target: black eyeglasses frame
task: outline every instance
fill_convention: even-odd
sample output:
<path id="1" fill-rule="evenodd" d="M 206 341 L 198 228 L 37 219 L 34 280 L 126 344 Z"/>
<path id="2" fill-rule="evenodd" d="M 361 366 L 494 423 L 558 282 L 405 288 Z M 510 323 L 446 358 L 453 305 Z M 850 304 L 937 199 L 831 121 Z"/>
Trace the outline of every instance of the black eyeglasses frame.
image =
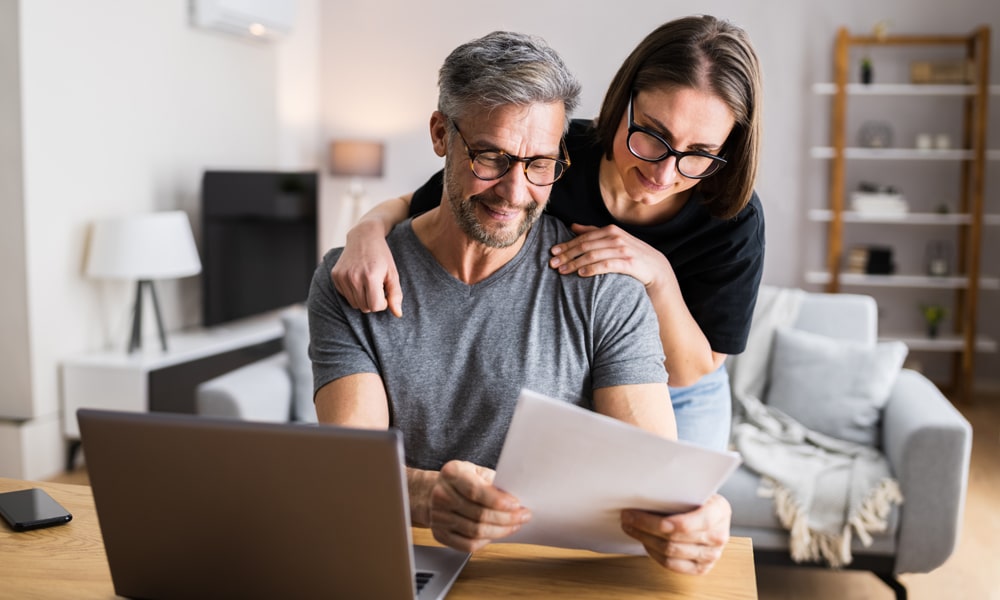
<path id="1" fill-rule="evenodd" d="M 637 158 L 646 162 L 655 163 L 668 159 L 672 156 L 676 158 L 675 167 L 680 175 L 690 179 L 703 179 L 715 174 L 729 162 L 721 156 L 701 151 L 689 151 L 681 152 L 676 150 L 658 133 L 647 128 L 637 125 L 634 120 L 634 111 L 633 107 L 635 91 L 630 94 L 628 109 L 628 130 L 626 144 L 630 153 Z M 652 137 L 661 143 L 666 149 L 665 153 L 655 158 L 648 158 L 637 153 L 632 147 L 632 136 L 636 133 L 641 133 Z M 686 156 L 694 156 L 712 159 L 714 167 L 709 172 L 698 175 L 691 175 L 680 169 L 680 161 Z"/>

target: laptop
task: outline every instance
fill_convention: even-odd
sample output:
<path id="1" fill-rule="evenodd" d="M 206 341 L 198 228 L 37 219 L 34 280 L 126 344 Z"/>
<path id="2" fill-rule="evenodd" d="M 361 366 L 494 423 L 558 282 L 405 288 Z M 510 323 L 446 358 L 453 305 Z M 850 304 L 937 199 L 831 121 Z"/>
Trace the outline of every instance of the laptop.
<path id="1" fill-rule="evenodd" d="M 260 423 L 171 413 L 133 413 L 80 408 L 77 412 L 86 462 L 116 595 L 137 598 L 322 598 L 434 599 L 445 597 L 470 555 L 449 548 L 412 545 L 401 435 L 396 430 L 364 430 L 321 425 Z"/>

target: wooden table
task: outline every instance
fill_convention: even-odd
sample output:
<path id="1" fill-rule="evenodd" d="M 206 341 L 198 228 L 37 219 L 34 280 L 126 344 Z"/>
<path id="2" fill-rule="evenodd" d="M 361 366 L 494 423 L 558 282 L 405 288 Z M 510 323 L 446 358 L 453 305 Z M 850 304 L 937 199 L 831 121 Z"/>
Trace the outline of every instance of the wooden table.
<path id="1" fill-rule="evenodd" d="M 749 538 L 732 538 L 721 559 L 710 574 L 703 576 L 687 576 L 670 573 L 642 556 L 601 555 L 589 552 L 518 544 L 494 544 L 475 554 L 451 590 L 449 600 L 516 597 L 524 598 L 625 599 L 656 598 L 662 600 L 696 599 L 701 600 L 737 600 L 757 598 L 752 546 Z M 15 532 L 0 521 L 0 598 L 42 598 L 107 599 L 115 597 L 90 487 L 86 486 L 24 481 L 0 478 L 0 492 L 37 487 L 42 488 L 73 514 L 73 520 L 66 525 L 25 532 Z M 435 544 L 428 531 L 414 528 L 414 540 L 422 544 Z"/>

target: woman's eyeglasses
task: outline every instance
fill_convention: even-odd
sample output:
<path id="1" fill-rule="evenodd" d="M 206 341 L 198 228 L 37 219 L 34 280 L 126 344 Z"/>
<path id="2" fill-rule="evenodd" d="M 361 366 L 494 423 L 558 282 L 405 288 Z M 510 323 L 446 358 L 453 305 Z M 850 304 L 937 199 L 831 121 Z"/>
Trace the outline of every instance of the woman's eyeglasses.
<path id="1" fill-rule="evenodd" d="M 628 109 L 628 130 L 627 145 L 630 152 L 636 157 L 647 162 L 660 162 L 672 156 L 676 158 L 676 169 L 684 177 L 696 179 L 706 178 L 714 174 L 728 162 L 721 157 L 703 151 L 694 151 L 680 152 L 676 150 L 660 135 L 635 123 L 633 116 L 634 91 L 630 97 Z"/>

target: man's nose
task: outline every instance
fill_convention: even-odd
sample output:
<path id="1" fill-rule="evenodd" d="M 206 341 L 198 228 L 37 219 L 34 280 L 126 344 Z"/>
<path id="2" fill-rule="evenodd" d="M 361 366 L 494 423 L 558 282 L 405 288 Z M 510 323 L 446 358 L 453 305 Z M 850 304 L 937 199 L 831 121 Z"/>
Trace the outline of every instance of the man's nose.
<path id="1" fill-rule="evenodd" d="M 521 206 L 525 205 L 533 201 L 530 192 L 531 183 L 528 180 L 522 163 L 513 163 L 507 173 L 502 176 L 497 186 L 497 193 L 505 200 L 512 205 Z"/>

